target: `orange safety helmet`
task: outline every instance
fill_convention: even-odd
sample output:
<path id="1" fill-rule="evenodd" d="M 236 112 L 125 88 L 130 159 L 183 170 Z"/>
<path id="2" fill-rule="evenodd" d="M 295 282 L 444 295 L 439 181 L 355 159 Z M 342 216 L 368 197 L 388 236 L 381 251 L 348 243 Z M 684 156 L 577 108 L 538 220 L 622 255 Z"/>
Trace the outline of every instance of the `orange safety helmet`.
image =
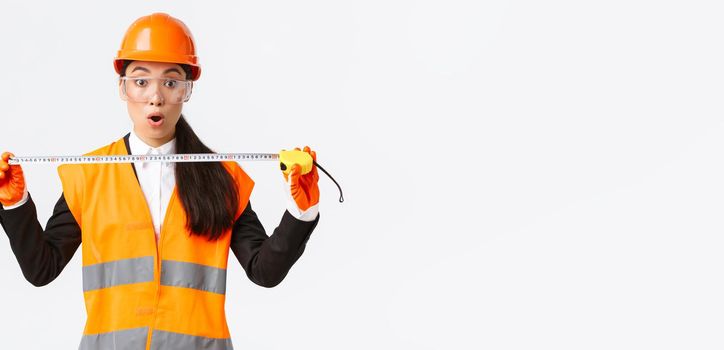
<path id="1" fill-rule="evenodd" d="M 165 13 L 153 13 L 153 14 L 139 18 L 128 28 L 122 42 L 121 47 L 114 60 L 115 71 L 120 75 L 124 60 L 138 60 L 160 62 L 166 62 L 182 64 L 188 64 L 191 68 L 192 73 L 191 80 L 198 80 L 201 71 L 195 51 L 195 44 L 191 32 L 183 22 Z"/>

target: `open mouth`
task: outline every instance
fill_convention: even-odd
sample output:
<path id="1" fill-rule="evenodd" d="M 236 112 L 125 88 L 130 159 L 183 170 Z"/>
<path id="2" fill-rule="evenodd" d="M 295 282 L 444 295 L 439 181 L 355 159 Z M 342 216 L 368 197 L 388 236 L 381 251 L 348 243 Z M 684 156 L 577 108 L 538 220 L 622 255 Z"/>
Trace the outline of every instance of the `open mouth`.
<path id="1" fill-rule="evenodd" d="M 148 123 L 152 126 L 156 127 L 162 125 L 164 121 L 164 117 L 163 114 L 159 113 L 152 113 L 148 115 L 147 116 Z"/>

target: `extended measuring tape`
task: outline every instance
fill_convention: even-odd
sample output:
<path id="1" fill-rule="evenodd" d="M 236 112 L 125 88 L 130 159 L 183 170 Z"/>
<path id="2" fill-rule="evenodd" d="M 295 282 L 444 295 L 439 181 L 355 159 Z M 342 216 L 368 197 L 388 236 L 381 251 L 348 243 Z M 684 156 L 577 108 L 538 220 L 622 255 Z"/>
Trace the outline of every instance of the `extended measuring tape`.
<path id="1" fill-rule="evenodd" d="M 155 155 L 102 155 L 80 156 L 30 156 L 12 157 L 8 159 L 8 164 L 12 165 L 17 164 L 88 164 L 111 163 L 158 162 L 210 162 L 233 161 L 279 161 L 280 169 L 286 174 L 290 173 L 292 165 L 297 164 L 301 165 L 301 173 L 305 174 L 311 171 L 313 164 L 325 173 L 337 186 L 340 192 L 340 203 L 344 201 L 341 188 L 335 179 L 306 152 L 294 150 L 287 151 L 283 150 L 279 153 L 198 153 Z"/>

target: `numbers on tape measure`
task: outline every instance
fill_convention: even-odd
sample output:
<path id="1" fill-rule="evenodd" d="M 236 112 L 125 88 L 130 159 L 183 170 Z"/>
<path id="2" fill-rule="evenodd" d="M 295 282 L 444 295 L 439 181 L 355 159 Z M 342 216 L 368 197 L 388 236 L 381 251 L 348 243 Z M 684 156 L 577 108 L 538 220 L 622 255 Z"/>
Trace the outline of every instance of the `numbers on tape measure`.
<path id="1" fill-rule="evenodd" d="M 227 161 L 237 160 L 252 161 L 271 161 L 279 159 L 279 155 L 275 153 L 212 153 L 208 154 L 179 154 L 157 155 L 122 155 L 100 156 L 37 156 L 13 157 L 8 160 L 8 164 L 35 163 L 115 163 L 138 162 L 204 162 Z"/>

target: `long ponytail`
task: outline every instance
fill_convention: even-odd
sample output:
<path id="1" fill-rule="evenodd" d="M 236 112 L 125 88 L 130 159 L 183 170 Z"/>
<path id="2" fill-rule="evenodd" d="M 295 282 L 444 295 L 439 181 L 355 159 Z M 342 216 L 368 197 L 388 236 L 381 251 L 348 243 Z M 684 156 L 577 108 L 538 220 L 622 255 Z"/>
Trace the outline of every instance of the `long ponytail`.
<path id="1" fill-rule="evenodd" d="M 239 204 L 238 194 L 236 184 L 232 177 L 221 162 L 177 162 L 175 169 L 175 174 L 178 193 L 187 215 L 187 226 L 192 233 L 202 236 L 207 236 L 208 240 L 217 240 L 225 230 L 231 228 L 234 223 L 236 210 Z M 177 153 L 214 153 L 196 135 L 182 114 L 176 125 L 176 133 L 175 131 Z"/>

